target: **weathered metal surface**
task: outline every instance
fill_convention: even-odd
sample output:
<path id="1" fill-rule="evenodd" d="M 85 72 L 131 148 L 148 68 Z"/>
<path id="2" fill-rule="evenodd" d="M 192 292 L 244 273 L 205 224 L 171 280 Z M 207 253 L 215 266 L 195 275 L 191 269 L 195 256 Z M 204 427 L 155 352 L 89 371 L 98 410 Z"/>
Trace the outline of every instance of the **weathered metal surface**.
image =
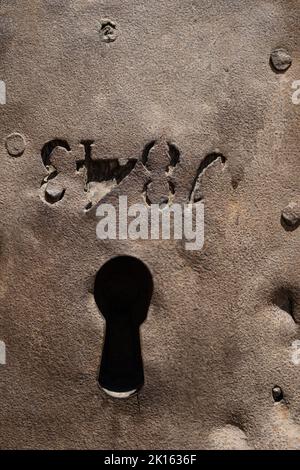
<path id="1" fill-rule="evenodd" d="M 6 345 L 6 358 L 0 366 L 0 448 L 198 448 L 300 448 L 300 367 L 296 350 L 300 335 L 299 191 L 300 175 L 299 113 L 293 82 L 300 79 L 300 0 L 165 0 L 72 0 L 2 0 L 0 7 L 0 80 L 5 84 L 6 96 L 0 99 L 0 181 L 0 338 Z M 141 328 L 145 383 L 139 394 L 122 401 L 108 397 L 97 385 L 105 325 L 92 294 L 95 275 L 103 264 L 116 254 L 134 255 L 148 265 L 153 277 L 154 291 L 148 315 Z M 145 184 L 151 175 L 146 195 L 150 201 L 167 201 L 170 182 L 164 172 L 170 153 L 178 157 L 171 175 L 175 202 L 187 202 L 200 168 L 201 178 L 196 191 L 205 206 L 205 244 L 201 251 L 186 251 L 181 241 L 97 241 L 95 208 L 100 201 L 115 201 L 118 194 L 127 194 L 131 203 L 144 201 Z M 200 165 L 211 153 L 216 157 L 206 169 Z M 144 163 L 148 151 L 149 166 Z"/>

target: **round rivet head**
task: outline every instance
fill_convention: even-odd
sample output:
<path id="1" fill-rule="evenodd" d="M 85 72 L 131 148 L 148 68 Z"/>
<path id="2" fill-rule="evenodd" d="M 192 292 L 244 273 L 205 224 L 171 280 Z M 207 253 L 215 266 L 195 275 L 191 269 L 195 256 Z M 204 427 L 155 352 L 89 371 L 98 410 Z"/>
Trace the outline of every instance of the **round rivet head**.
<path id="1" fill-rule="evenodd" d="M 283 224 L 283 225 L 286 229 L 291 231 L 294 230 L 299 227 L 300 223 L 300 206 L 297 202 L 292 202 L 282 210 L 281 217 Z"/>
<path id="2" fill-rule="evenodd" d="M 292 59 L 289 53 L 286 49 L 280 48 L 276 48 L 278 49 L 273 50 L 270 58 L 271 64 L 275 70 L 279 72 L 283 72 L 287 70 L 291 65 L 292 63 Z"/>
<path id="3" fill-rule="evenodd" d="M 275 386 L 272 390 L 272 392 L 273 398 L 275 402 L 281 402 L 279 401 L 283 400 L 283 393 L 282 389 L 278 386 Z"/>
<path id="4" fill-rule="evenodd" d="M 6 145 L 7 152 L 12 156 L 17 157 L 22 155 L 26 147 L 26 143 L 24 138 L 21 134 L 17 133 L 13 133 L 6 137 L 5 145 Z"/>

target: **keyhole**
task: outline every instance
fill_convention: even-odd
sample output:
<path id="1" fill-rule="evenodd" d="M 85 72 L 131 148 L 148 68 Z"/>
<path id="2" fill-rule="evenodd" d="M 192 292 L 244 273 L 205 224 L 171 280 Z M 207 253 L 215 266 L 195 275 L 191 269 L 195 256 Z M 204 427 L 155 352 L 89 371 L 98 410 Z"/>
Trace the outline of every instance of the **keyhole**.
<path id="1" fill-rule="evenodd" d="M 150 303 L 153 289 L 152 275 L 146 265 L 138 259 L 130 256 L 118 256 L 108 261 L 101 267 L 96 276 L 94 290 L 95 301 L 106 321 L 106 328 L 99 375 L 99 384 L 109 395 L 122 398 L 130 396 L 144 385 L 144 375 L 140 339 L 140 325 L 145 321 Z"/>

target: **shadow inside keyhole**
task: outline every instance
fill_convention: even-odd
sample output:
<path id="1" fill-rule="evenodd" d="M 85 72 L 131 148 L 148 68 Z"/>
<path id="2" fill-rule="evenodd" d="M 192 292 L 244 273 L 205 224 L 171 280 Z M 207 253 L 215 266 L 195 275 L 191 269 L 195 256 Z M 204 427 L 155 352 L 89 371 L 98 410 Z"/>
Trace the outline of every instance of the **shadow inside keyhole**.
<path id="1" fill-rule="evenodd" d="M 99 384 L 110 395 L 118 397 L 126 397 L 138 390 L 144 383 L 143 361 L 142 359 L 139 327 L 145 321 L 150 303 L 153 290 L 153 283 L 152 276 L 146 265 L 136 258 L 129 256 L 118 256 L 108 261 L 101 267 L 96 276 L 94 288 L 94 296 L 98 307 L 106 321 L 106 328 L 99 375 Z"/>

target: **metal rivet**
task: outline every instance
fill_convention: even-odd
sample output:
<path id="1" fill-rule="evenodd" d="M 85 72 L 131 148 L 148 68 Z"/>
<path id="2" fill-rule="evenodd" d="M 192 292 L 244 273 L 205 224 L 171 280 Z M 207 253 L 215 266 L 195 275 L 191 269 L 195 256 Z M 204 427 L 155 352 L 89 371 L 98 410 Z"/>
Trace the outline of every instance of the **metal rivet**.
<path id="1" fill-rule="evenodd" d="M 284 227 L 288 230 L 295 230 L 300 224 L 300 205 L 295 202 L 292 202 L 282 210 L 281 217 Z"/>
<path id="2" fill-rule="evenodd" d="M 26 143 L 24 138 L 21 134 L 17 133 L 13 133 L 8 136 L 7 137 L 5 142 L 6 148 L 8 152 L 11 156 L 17 157 L 22 155 L 26 147 Z"/>
<path id="3" fill-rule="evenodd" d="M 283 72 L 287 70 L 291 65 L 292 63 L 292 59 L 288 51 L 282 48 L 278 48 L 274 50 L 273 50 L 270 58 L 271 64 L 275 70 L 279 72 Z"/>
<path id="4" fill-rule="evenodd" d="M 283 393 L 282 389 L 278 386 L 275 386 L 272 390 L 272 392 L 273 398 L 275 402 L 279 402 L 279 401 L 283 400 Z"/>

